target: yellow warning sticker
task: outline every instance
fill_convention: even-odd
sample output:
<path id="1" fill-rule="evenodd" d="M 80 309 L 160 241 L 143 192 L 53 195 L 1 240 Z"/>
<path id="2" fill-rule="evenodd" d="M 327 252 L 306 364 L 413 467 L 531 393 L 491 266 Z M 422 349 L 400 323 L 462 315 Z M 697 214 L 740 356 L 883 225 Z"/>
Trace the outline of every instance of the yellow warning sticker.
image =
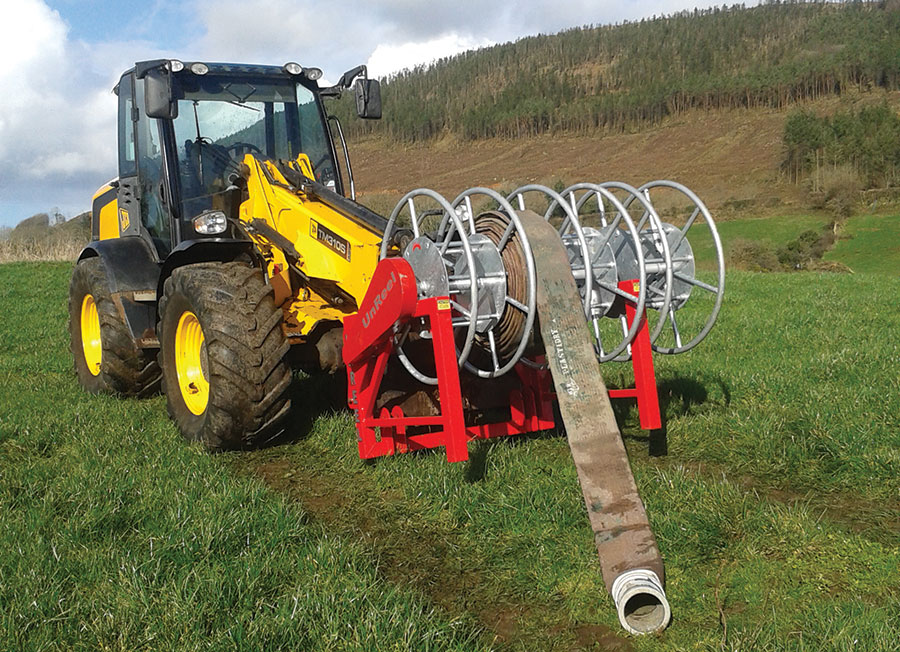
<path id="1" fill-rule="evenodd" d="M 633 292 L 638 293 L 640 292 L 640 282 L 635 281 L 633 284 Z"/>
<path id="2" fill-rule="evenodd" d="M 450 310 L 451 304 L 448 299 L 439 299 L 437 302 L 437 306 L 438 310 Z"/>
<path id="3" fill-rule="evenodd" d="M 120 208 L 119 211 L 120 231 L 124 232 L 127 230 L 130 224 L 129 216 L 128 212 L 124 208 Z"/>

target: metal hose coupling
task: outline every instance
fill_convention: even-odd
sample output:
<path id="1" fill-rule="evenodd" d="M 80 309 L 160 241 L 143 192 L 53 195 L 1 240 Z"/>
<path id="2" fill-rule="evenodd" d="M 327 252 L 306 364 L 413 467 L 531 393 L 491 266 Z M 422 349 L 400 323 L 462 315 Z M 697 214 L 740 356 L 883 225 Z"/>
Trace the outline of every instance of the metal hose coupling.
<path id="1" fill-rule="evenodd" d="M 647 569 L 634 569 L 625 572 L 618 576 L 613 583 L 611 590 L 621 625 L 631 634 L 640 635 L 658 632 L 668 626 L 671 618 L 671 610 L 660 580 L 656 573 Z"/>

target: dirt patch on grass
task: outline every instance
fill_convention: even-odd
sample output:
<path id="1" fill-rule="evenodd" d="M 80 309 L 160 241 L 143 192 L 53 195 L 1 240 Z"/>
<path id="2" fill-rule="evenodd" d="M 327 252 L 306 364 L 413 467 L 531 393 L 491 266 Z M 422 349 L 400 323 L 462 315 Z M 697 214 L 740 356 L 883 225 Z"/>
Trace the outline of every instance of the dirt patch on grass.
<path id="1" fill-rule="evenodd" d="M 612 650 L 625 652 L 634 649 L 629 639 L 601 624 L 570 622 L 558 605 L 524 598 L 495 578 L 487 581 L 482 575 L 476 553 L 464 538 L 450 528 L 419 518 L 400 493 L 376 488 L 361 474 L 348 477 L 308 471 L 305 464 L 293 454 L 273 458 L 271 451 L 261 455 L 269 459 L 260 460 L 254 453 L 234 459 L 239 472 L 256 474 L 271 488 L 298 501 L 313 519 L 341 535 L 363 540 L 377 555 L 380 573 L 388 582 L 411 587 L 425 594 L 432 602 L 454 616 L 467 615 L 476 619 L 493 634 L 495 644 L 504 649 L 576 650 Z"/>
<path id="2" fill-rule="evenodd" d="M 895 545 L 900 538 L 900 500 L 878 502 L 857 496 L 844 494 L 834 495 L 823 495 L 776 488 L 760 488 L 758 480 L 744 475 L 740 480 L 740 485 L 758 492 L 766 499 L 789 504 L 806 504 L 813 512 L 821 512 L 828 521 L 846 530 L 882 544 Z"/>
<path id="3" fill-rule="evenodd" d="M 819 513 L 832 524 L 851 533 L 859 535 L 877 543 L 895 545 L 900 538 L 900 500 L 876 501 L 854 494 L 824 494 L 771 484 L 764 479 L 745 474 L 735 476 L 724 466 L 706 462 L 692 462 L 666 457 L 653 459 L 650 463 L 661 468 L 671 468 L 680 467 L 697 476 L 707 478 L 714 477 L 723 478 L 749 492 L 756 494 L 761 500 L 789 505 L 804 505 L 813 513 Z"/>
<path id="4" fill-rule="evenodd" d="M 628 652 L 634 649 L 629 641 L 625 640 L 618 636 L 607 627 L 599 625 L 578 625 L 575 629 L 577 643 L 581 648 L 589 650 L 606 650 L 612 652 Z"/>

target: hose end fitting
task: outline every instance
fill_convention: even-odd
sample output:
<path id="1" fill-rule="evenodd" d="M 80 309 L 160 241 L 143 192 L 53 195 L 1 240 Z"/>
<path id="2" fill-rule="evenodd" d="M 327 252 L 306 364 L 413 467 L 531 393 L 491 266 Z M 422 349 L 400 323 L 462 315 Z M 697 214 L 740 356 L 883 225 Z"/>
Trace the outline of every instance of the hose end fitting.
<path id="1" fill-rule="evenodd" d="M 631 634 L 640 635 L 658 632 L 666 628 L 671 620 L 671 610 L 660 580 L 655 572 L 645 569 L 634 569 L 625 572 L 618 576 L 613 583 L 611 593 L 614 600 L 621 625 Z"/>

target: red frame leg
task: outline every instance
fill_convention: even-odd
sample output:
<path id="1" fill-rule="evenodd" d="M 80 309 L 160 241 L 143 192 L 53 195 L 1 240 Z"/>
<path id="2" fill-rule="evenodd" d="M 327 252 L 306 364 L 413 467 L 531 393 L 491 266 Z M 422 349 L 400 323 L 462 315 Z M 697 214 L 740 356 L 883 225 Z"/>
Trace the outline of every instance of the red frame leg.
<path id="1" fill-rule="evenodd" d="M 637 315 L 634 303 L 626 301 L 626 318 L 630 329 L 635 318 L 640 318 L 642 322 L 631 345 L 631 358 L 635 381 L 635 387 L 630 389 L 609 390 L 610 398 L 636 398 L 641 428 L 645 430 L 656 430 L 662 427 L 660 408 L 648 325 L 645 311 L 641 316 Z M 638 280 L 620 281 L 619 288 L 628 293 L 636 296 Z"/>

